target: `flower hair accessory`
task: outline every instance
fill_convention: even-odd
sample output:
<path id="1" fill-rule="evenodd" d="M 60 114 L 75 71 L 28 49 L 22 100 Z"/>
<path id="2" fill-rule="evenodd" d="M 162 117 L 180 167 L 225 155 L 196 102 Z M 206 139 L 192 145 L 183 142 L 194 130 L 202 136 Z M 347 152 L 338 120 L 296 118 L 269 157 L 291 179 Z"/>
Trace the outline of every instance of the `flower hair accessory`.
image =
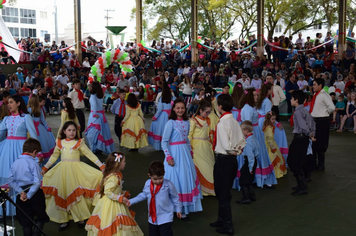
<path id="1" fill-rule="evenodd" d="M 33 94 L 32 93 L 29 95 L 29 99 L 32 98 Z"/>
<path id="2" fill-rule="evenodd" d="M 268 84 L 268 81 L 265 81 L 264 84 Z"/>
<path id="3" fill-rule="evenodd" d="M 0 101 L 0 106 L 1 106 L 5 103 L 3 101 Z"/>
<path id="4" fill-rule="evenodd" d="M 246 96 L 248 93 L 248 91 L 246 90 L 244 92 Z"/>
<path id="5" fill-rule="evenodd" d="M 174 101 L 171 101 L 171 106 L 175 105 L 174 104 Z"/>
<path id="6" fill-rule="evenodd" d="M 237 84 L 237 85 L 240 89 L 242 86 L 241 84 Z"/>
<path id="7" fill-rule="evenodd" d="M 120 155 L 116 153 L 114 154 L 116 158 L 115 157 L 115 162 L 120 162 L 122 157 L 121 153 Z"/>
<path id="8" fill-rule="evenodd" d="M 267 112 L 267 114 L 272 115 L 272 111 L 268 111 L 270 112 Z"/>

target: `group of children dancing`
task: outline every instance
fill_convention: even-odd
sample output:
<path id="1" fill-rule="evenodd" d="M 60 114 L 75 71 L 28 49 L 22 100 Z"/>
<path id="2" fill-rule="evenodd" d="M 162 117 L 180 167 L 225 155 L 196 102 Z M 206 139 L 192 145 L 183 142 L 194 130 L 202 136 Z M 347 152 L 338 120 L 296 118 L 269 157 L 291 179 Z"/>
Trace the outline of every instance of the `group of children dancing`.
<path id="1" fill-rule="evenodd" d="M 116 152 L 102 104 L 103 92 L 99 83 L 94 82 L 91 87 L 91 111 L 85 133 L 89 148 L 81 137 L 80 130 L 84 130 L 70 98 L 64 100 L 60 126 L 56 141 L 47 124 L 36 94 L 31 97 L 27 109 L 21 97 L 15 95 L 9 98 L 7 106 L 12 115 L 3 117 L 0 127 L 0 137 L 4 137 L 0 145 L 0 157 L 7 162 L 1 167 L 3 177 L 11 176 L 13 189 L 19 193 L 17 201 L 22 203 L 31 216 L 37 215 L 37 223 L 40 229 L 49 219 L 60 224 L 59 231 L 65 230 L 69 225 L 70 219 L 78 223 L 78 227 L 85 228 L 89 235 L 144 235 L 134 219 L 134 213 L 127 207 L 147 199 L 148 207 L 149 235 L 172 235 L 173 212 L 177 213 L 177 217 L 185 221 L 189 220 L 188 213 L 203 211 L 201 201 L 204 196 L 216 196 L 219 204 L 218 220 L 210 225 L 217 228 L 218 233 L 234 235 L 231 212 L 231 187 L 241 189 L 242 199 L 236 203 L 247 204 L 257 200 L 252 185 L 254 181 L 258 187 L 273 188 L 278 179 L 287 174 L 286 163 L 288 152 L 286 136 L 283 128 L 272 111 L 273 84 L 267 83 L 263 84 L 259 92 L 252 88 L 244 90 L 241 83 L 236 83 L 231 96 L 227 93 L 229 85 L 224 85 L 224 93 L 214 97 L 212 91 L 206 91 L 194 115 L 189 120 L 185 101 L 174 97 L 168 86 L 164 86 L 157 105 L 157 113 L 153 116 L 150 130 L 146 132 L 141 106 L 134 94 L 129 94 L 125 101 L 126 92 L 121 90 L 111 109 L 115 116 L 115 132 L 123 146 L 135 151 L 150 144 L 157 150 L 163 150 L 165 157 L 163 162 L 155 161 L 149 165 L 149 178 L 146 182 L 142 192 L 130 200 L 130 192 L 123 190 L 123 171 L 126 163 L 124 153 Z M 293 194 L 306 194 L 305 184 L 301 179 L 301 164 L 294 157 L 289 164 L 298 181 L 298 186 Z M 22 218 L 21 214 L 17 212 L 18 219 L 23 228 L 25 236 L 41 235 L 37 228 L 33 230 L 31 224 Z M 303 148 L 312 136 L 311 120 L 304 127 L 309 130 L 303 135 Z M 85 156 L 99 168 L 94 168 L 80 161 L 81 154 Z M 105 165 L 94 155 L 102 152 L 108 154 Z M 304 99 L 298 95 L 292 96 L 296 101 L 293 107 L 304 103 Z M 26 184 L 16 181 L 19 179 L 34 183 L 28 190 Z M 28 162 L 37 167 L 23 169 Z M 42 158 L 37 155 L 41 150 L 46 160 L 42 162 Z M 34 202 L 41 202 L 41 207 L 36 208 Z M 40 185 L 41 173 L 43 177 L 42 188 Z M 302 123 L 295 121 L 296 127 Z M 32 138 L 27 139 L 27 131 Z M 37 162 L 41 163 L 42 171 L 39 166 Z"/>

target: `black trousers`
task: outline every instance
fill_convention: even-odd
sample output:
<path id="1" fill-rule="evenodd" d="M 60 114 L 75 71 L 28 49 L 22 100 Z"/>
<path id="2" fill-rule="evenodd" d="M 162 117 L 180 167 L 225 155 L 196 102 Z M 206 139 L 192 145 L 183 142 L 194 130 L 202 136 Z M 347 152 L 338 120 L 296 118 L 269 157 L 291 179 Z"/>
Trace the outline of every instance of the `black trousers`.
<path id="1" fill-rule="evenodd" d="M 45 210 L 46 210 L 45 201 L 45 197 L 43 192 L 40 188 L 31 198 L 24 202 L 24 201 L 20 200 L 20 195 L 17 196 L 16 202 L 19 207 L 33 220 L 37 223 L 45 223 L 49 221 L 49 218 Z M 16 209 L 16 216 L 20 224 L 23 228 L 31 228 L 32 224 L 30 220 L 25 216 L 23 212 L 18 209 Z"/>
<path id="2" fill-rule="evenodd" d="M 279 123 L 279 117 L 280 119 L 279 112 L 279 106 L 272 106 L 272 110 L 276 115 L 276 119 Z"/>
<path id="3" fill-rule="evenodd" d="M 229 155 L 217 154 L 217 159 L 215 163 L 213 172 L 214 178 L 214 186 L 217 200 L 219 205 L 218 208 L 218 219 L 224 221 L 224 223 L 232 222 L 231 204 L 231 200 L 232 196 L 230 191 L 237 173 L 237 160 L 236 156 Z"/>
<path id="4" fill-rule="evenodd" d="M 173 227 L 173 222 L 169 222 L 161 225 L 154 225 L 150 223 L 149 224 L 149 236 L 173 236 L 172 225 Z"/>
<path id="5" fill-rule="evenodd" d="M 253 174 L 250 173 L 249 168 L 249 164 L 247 156 L 244 156 L 244 163 L 240 171 L 241 175 L 239 179 L 239 185 L 242 187 L 247 187 L 251 186 L 255 178 L 255 172 L 257 165 L 257 160 L 255 156 L 255 160 L 254 165 L 252 171 Z"/>
<path id="6" fill-rule="evenodd" d="M 121 141 L 122 130 L 121 123 L 124 118 L 125 117 L 119 117 L 117 114 L 115 117 L 115 123 L 114 130 L 115 128 L 115 133 L 119 140 Z"/>
<path id="7" fill-rule="evenodd" d="M 291 115 L 293 111 L 293 109 L 291 105 L 291 100 L 287 100 L 287 105 L 288 119 L 292 118 L 291 117 Z"/>
<path id="8" fill-rule="evenodd" d="M 290 169 L 296 177 L 305 175 L 304 174 L 304 170 L 307 158 L 307 152 L 309 144 L 309 137 L 307 136 L 299 136 L 297 137 L 295 136 L 292 141 L 292 142 L 289 147 L 288 157 L 287 162 Z"/>
<path id="9" fill-rule="evenodd" d="M 82 109 L 76 109 L 76 115 L 80 124 L 81 128 L 80 126 L 80 135 L 82 139 L 83 135 L 82 137 L 82 132 L 84 132 L 85 128 L 85 117 L 83 112 Z"/>
<path id="10" fill-rule="evenodd" d="M 327 151 L 329 142 L 329 135 L 330 121 L 330 117 L 323 117 L 321 118 L 314 118 L 314 120 L 316 124 L 316 136 L 315 134 L 316 141 L 312 143 L 314 144 L 312 145 L 313 151 L 313 161 L 314 159 L 313 167 L 320 166 L 320 167 L 324 167 L 325 163 L 325 152 Z"/>

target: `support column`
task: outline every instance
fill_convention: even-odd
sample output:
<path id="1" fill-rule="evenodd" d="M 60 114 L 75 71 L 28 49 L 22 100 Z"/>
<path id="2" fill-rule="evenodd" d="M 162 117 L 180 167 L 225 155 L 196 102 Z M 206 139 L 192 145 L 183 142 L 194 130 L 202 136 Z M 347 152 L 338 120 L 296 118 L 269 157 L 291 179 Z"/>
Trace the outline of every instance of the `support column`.
<path id="1" fill-rule="evenodd" d="M 339 0 L 339 26 L 338 45 L 338 55 L 340 60 L 343 60 L 345 56 L 345 52 L 347 47 L 346 42 L 346 14 L 347 0 Z"/>
<path id="2" fill-rule="evenodd" d="M 136 44 L 140 43 L 142 39 L 142 0 L 136 0 Z"/>
<path id="3" fill-rule="evenodd" d="M 191 47 L 192 63 L 197 64 L 198 60 L 198 50 L 197 46 L 198 30 L 198 0 L 191 0 L 191 32 Z"/>
<path id="4" fill-rule="evenodd" d="M 263 38 L 264 32 L 264 0 L 257 0 L 257 15 L 258 13 L 257 20 L 257 54 L 261 59 L 264 54 L 264 36 Z"/>
<path id="5" fill-rule="evenodd" d="M 81 4 L 80 0 L 74 0 L 74 10 L 75 34 L 75 39 L 76 47 L 75 45 L 77 56 L 77 58 L 80 63 L 82 62 L 82 53 L 81 44 L 82 40 L 81 33 Z"/>

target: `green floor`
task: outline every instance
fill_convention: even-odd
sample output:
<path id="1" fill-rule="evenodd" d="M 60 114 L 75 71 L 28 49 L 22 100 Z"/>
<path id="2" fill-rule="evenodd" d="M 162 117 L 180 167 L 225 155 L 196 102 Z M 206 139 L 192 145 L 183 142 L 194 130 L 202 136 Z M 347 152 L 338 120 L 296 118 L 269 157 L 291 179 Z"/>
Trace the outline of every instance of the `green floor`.
<path id="1" fill-rule="evenodd" d="M 326 172 L 317 172 L 312 174 L 312 181 L 309 185 L 309 193 L 305 196 L 291 196 L 291 187 L 295 186 L 295 182 L 291 173 L 279 180 L 276 189 L 255 189 L 257 201 L 249 205 L 238 205 L 234 202 L 240 198 L 241 193 L 232 189 L 232 201 L 233 219 L 236 235 L 260 236 L 265 235 L 287 235 L 292 236 L 313 235 L 356 235 L 356 203 L 355 199 L 356 193 L 356 156 L 353 150 L 356 146 L 356 136 L 353 132 L 345 133 L 337 133 L 331 130 L 329 147 L 326 157 Z M 113 136 L 117 149 L 126 153 L 127 164 L 124 173 L 124 189 L 129 190 L 134 197 L 141 191 L 147 177 L 147 169 L 150 162 L 154 160 L 163 160 L 164 156 L 162 152 L 156 151 L 150 147 L 143 148 L 133 153 L 119 147 L 117 136 Z M 201 236 L 219 235 L 208 224 L 216 220 L 217 206 L 217 200 L 213 197 L 207 197 L 202 200 L 203 206 L 203 212 L 189 214 L 191 221 L 185 222 L 175 219 L 174 224 L 174 235 L 192 235 Z M 48 236 L 66 235 L 85 236 L 87 231 L 77 228 L 76 224 L 72 223 L 69 229 L 63 232 L 58 232 L 58 224 L 51 222 L 46 224 L 44 230 Z M 131 207 L 137 213 L 136 220 L 144 233 L 148 236 L 147 209 L 146 201 Z M 52 128 L 53 133 L 56 134 L 60 120 L 60 115 L 47 116 L 47 121 Z M 291 129 L 286 121 L 282 121 L 287 133 L 288 141 L 291 142 Z M 107 116 L 114 135 L 114 116 L 108 113 Z M 146 118 L 146 128 L 149 129 L 150 118 Z M 17 227 L 16 235 L 22 235 L 20 227 Z M 105 156 L 100 156 L 101 161 L 105 161 Z"/>

